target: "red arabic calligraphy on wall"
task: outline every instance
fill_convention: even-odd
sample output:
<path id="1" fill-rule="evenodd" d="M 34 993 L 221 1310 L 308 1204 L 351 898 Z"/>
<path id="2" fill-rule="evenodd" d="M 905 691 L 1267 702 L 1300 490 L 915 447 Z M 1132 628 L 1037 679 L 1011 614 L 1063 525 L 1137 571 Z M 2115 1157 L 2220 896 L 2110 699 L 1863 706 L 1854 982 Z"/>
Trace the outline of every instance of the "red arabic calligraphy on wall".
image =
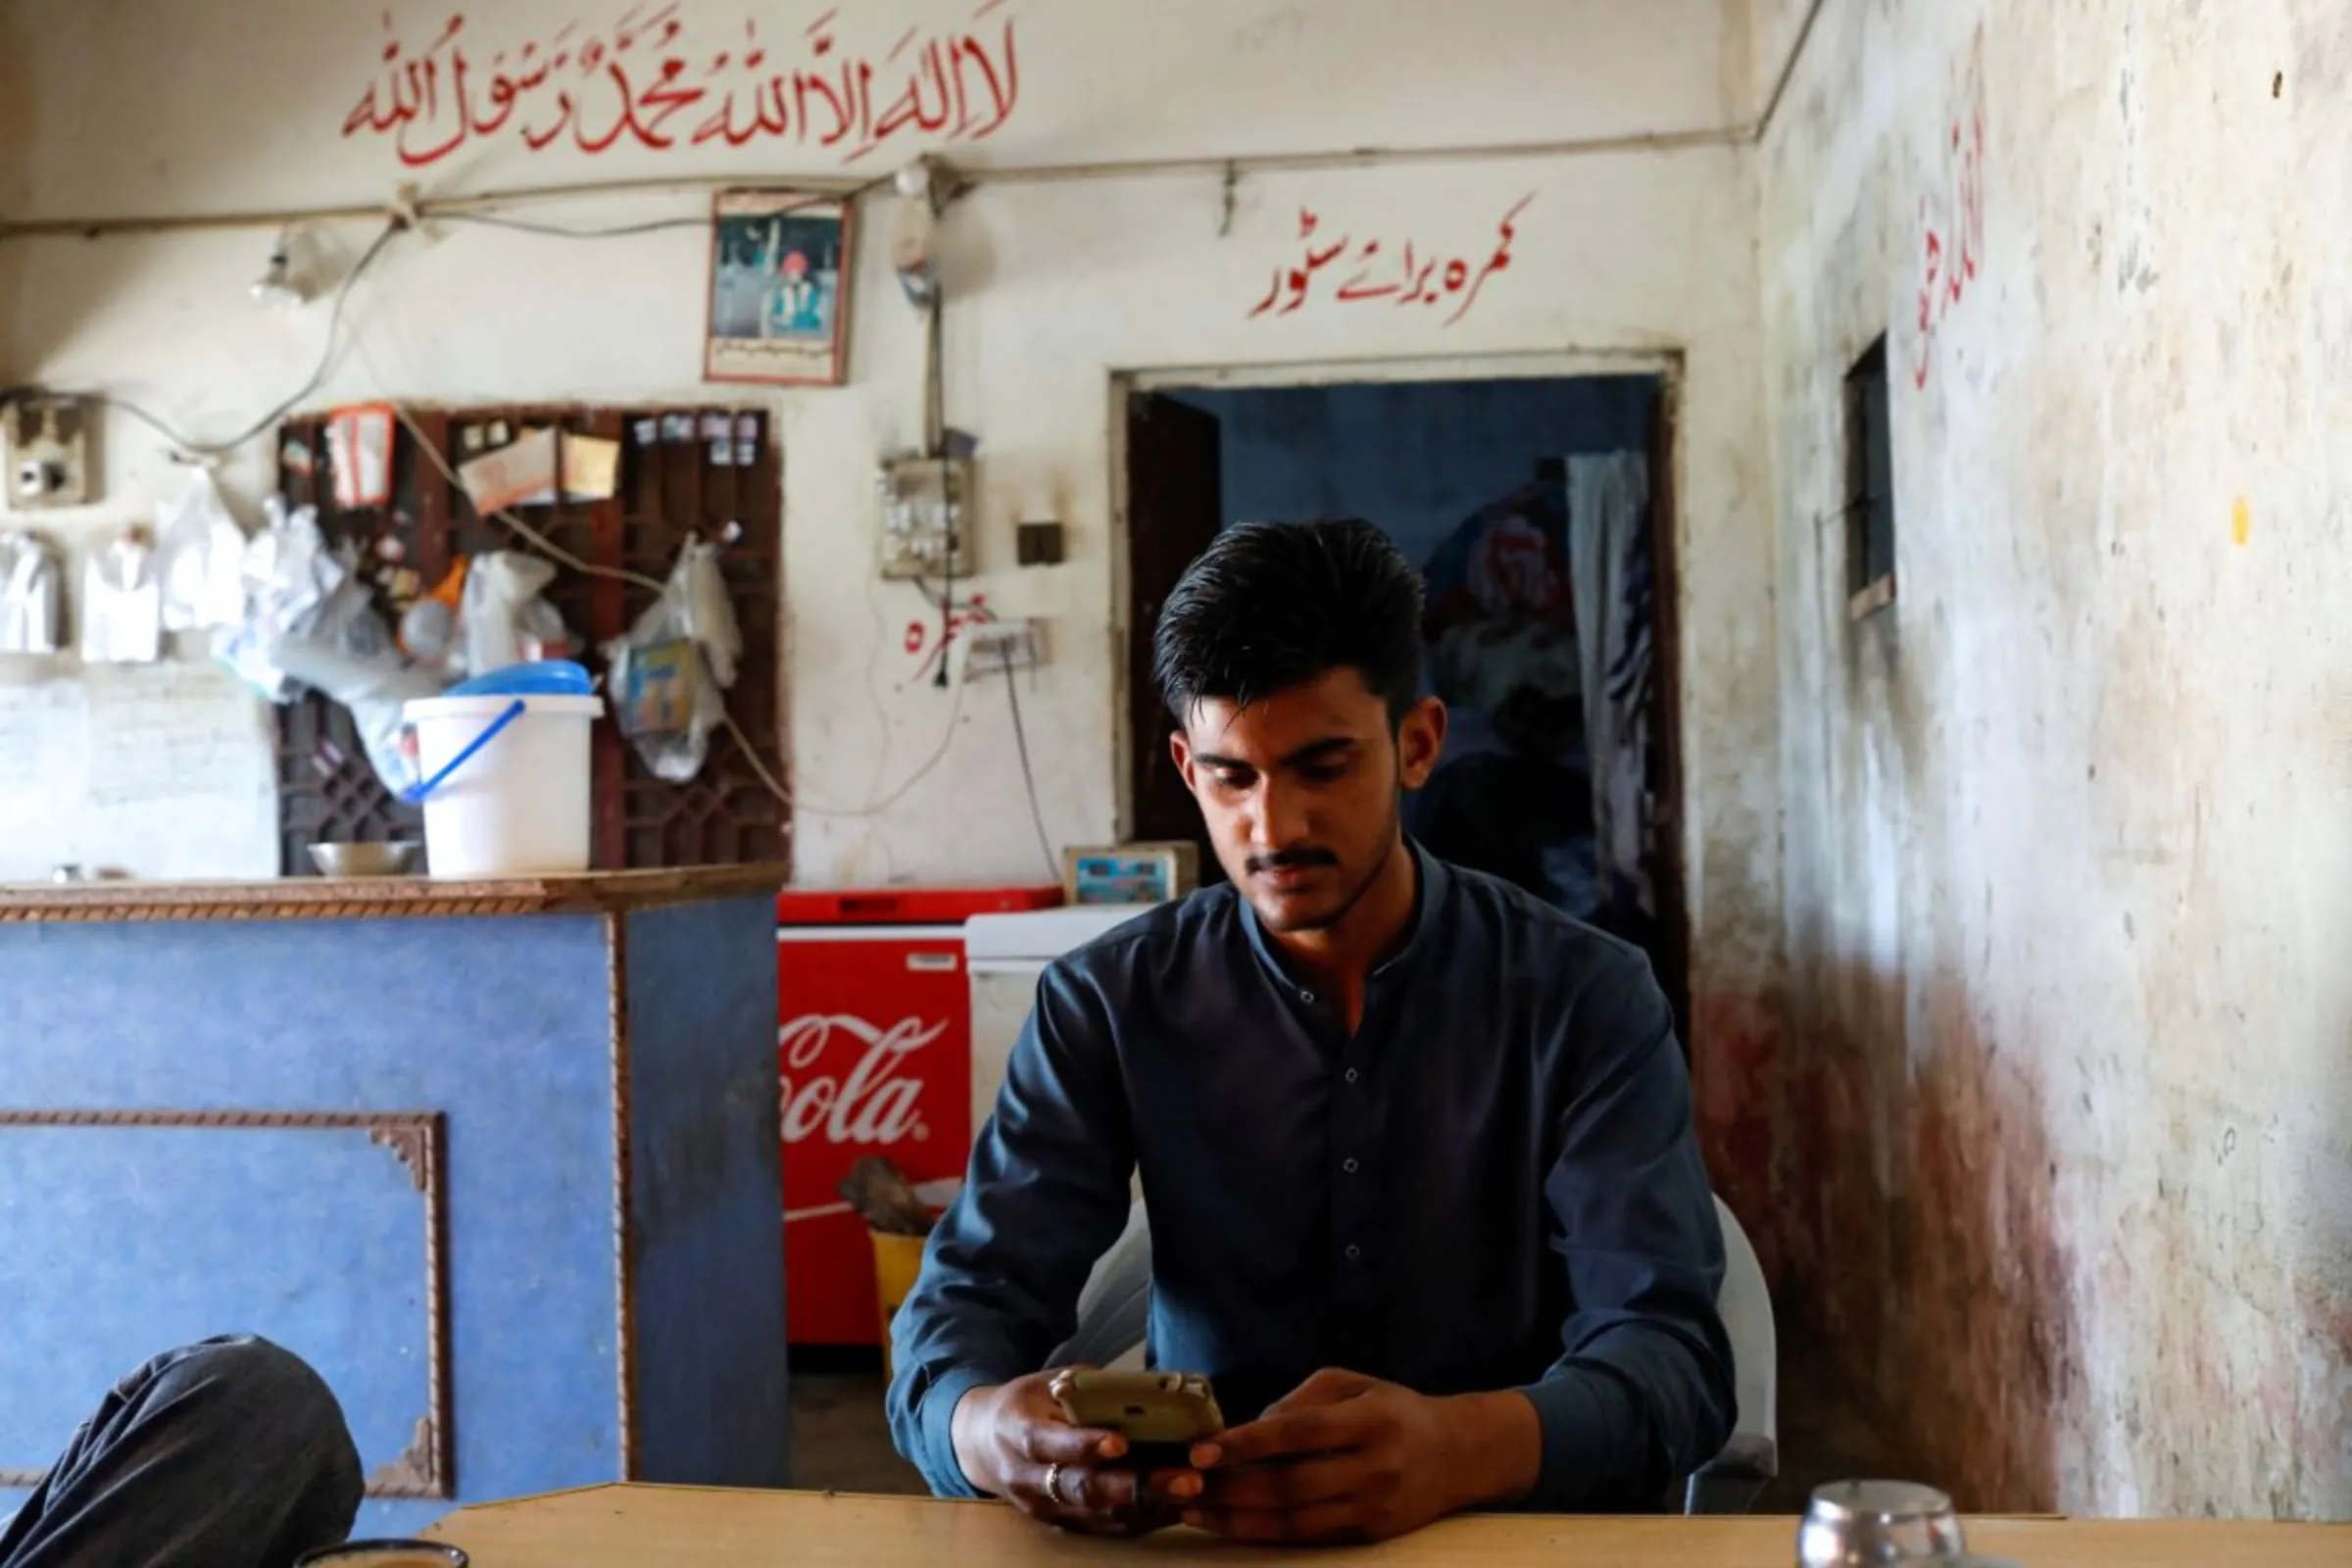
<path id="1" fill-rule="evenodd" d="M 837 10 L 827 10 L 789 43 L 769 44 L 752 19 L 722 44 L 697 43 L 680 18 L 682 0 L 657 6 L 634 5 L 609 25 L 593 28 L 574 21 L 547 36 L 505 47 L 483 47 L 461 12 L 420 50 L 404 42 L 388 10 L 378 70 L 343 122 L 343 136 L 387 136 L 406 167 L 426 168 L 467 147 L 504 138 L 535 153 L 563 142 L 592 155 L 621 144 L 659 151 L 684 146 L 784 142 L 830 151 L 852 164 L 894 142 L 922 137 L 977 142 L 997 133 L 1012 116 L 1020 96 L 1015 23 L 1003 0 L 985 0 L 966 28 L 938 36 L 907 26 L 880 56 L 853 53 L 840 42 Z"/>
<path id="2" fill-rule="evenodd" d="M 1396 307 L 1452 307 L 1442 322 L 1448 326 L 1460 320 L 1474 307 L 1490 278 L 1510 267 L 1518 220 L 1535 199 L 1532 193 L 1512 206 L 1500 219 L 1492 252 L 1475 262 L 1466 256 L 1420 250 L 1411 239 L 1394 249 L 1380 236 L 1357 244 L 1351 233 L 1325 240 L 1322 220 L 1311 210 L 1301 208 L 1298 235 L 1302 250 L 1297 264 L 1278 268 L 1266 296 L 1250 313 L 1250 318 L 1294 314 L 1317 296 L 1318 285 L 1328 285 L 1330 299 L 1341 305 L 1382 301 Z"/>
<path id="3" fill-rule="evenodd" d="M 1920 272 L 1916 302 L 1917 340 L 1912 368 L 1916 387 L 1924 391 L 1931 377 L 1937 335 L 1951 313 L 1959 307 L 1976 282 L 1984 258 L 1985 146 L 1986 122 L 1980 33 L 1971 53 L 1960 87 L 1959 106 L 1944 131 L 1937 150 L 1936 186 L 1919 200 Z"/>

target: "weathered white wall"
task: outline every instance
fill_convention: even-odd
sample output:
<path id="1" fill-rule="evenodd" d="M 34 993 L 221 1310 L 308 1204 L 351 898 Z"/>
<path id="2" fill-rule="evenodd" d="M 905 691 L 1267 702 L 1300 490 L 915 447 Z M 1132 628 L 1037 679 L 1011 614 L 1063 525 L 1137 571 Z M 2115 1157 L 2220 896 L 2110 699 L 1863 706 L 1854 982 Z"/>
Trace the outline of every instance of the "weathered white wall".
<path id="1" fill-rule="evenodd" d="M 984 185 L 950 220 L 949 415 L 984 437 L 983 591 L 1000 612 L 1048 617 L 1052 663 L 1023 695 L 1048 827 L 1071 843 L 1111 835 L 1119 802 L 1111 373 L 1126 368 L 1579 352 L 1681 358 L 1689 750 L 1700 985 L 1729 996 L 1753 993 L 1778 947 L 1770 610 L 1757 376 L 1750 155 L 1720 146 L 1677 152 L 1409 165 L 1244 176 L 1225 236 L 1215 174 Z M 1441 9 L 1394 0 L 1016 1 L 974 23 L 974 3 L 898 0 L 845 11 L 837 48 L 882 59 L 910 24 L 988 31 L 1017 19 L 1021 103 L 1000 135 L 951 150 L 974 165 L 1443 145 L 1727 127 L 1745 118 L 1749 63 L 1737 0 L 1480 0 Z M 740 393 L 776 410 L 784 447 L 792 782 L 802 795 L 797 868 L 806 880 L 1033 878 L 1040 873 L 1001 684 L 970 689 L 941 767 L 873 816 L 835 816 L 890 794 L 935 752 L 955 706 L 911 674 L 900 641 L 920 601 L 874 578 L 870 475 L 876 453 L 918 436 L 919 340 L 885 267 L 876 208 L 857 284 L 851 386 Z M 340 135 L 384 42 L 379 4 L 19 0 L 0 13 L 1 96 L 28 152 L 0 200 L 7 217 L 183 212 L 386 199 L 403 171 L 385 139 Z M 352 342 L 318 404 L 387 394 L 424 401 L 698 398 L 706 236 L 693 230 L 578 243 L 454 226 L 401 241 L 352 296 Z M 268 251 L 266 229 L 0 244 L 22 286 L 4 291 L 6 364 L 24 378 L 132 395 L 200 436 L 235 427 L 300 380 L 317 349 L 325 312 L 259 313 L 242 296 Z M 1465 318 L 1321 298 L 1291 316 L 1250 319 L 1276 269 L 1296 265 L 1302 205 L 1333 234 L 1484 259 L 1505 210 L 1532 193 L 1511 261 Z M 421 172 L 429 194 L 657 174 L 842 175 L 839 156 L 801 146 L 523 153 L 511 134 L 467 146 Z M 189 807 L 177 869 L 252 875 L 273 868 L 267 814 Z M 86 528 L 141 514 L 175 478 L 155 442 L 120 418 L 109 425 L 108 495 Z M 480 53 L 609 17 L 545 2 L 477 7 L 464 35 Z M 74 858 L 157 871 L 109 805 L 57 799 L 48 817 L 80 825 Z M 590 224 L 702 212 L 708 196 L 691 191 L 530 207 L 532 220 Z M 1053 570 L 1009 570 L 1013 522 L 1048 514 L 1070 524 L 1071 561 Z M 711 51 L 740 41 L 745 7 L 686 0 L 687 38 Z M 0 876 L 36 870 L 62 855 L 14 829 L 0 836 Z M 761 39 L 789 53 L 822 6 L 759 11 Z M 395 30 L 415 50 L 450 8 L 393 4 Z M 257 497 L 270 478 L 258 449 L 223 476 L 232 493 Z M 369 234 L 357 222 L 304 236 L 348 259 Z M 916 144 L 892 144 L 854 172 L 883 172 Z"/>
<path id="2" fill-rule="evenodd" d="M 1968 1503 L 2106 1512 L 2352 1515 L 2352 622 L 2340 605 L 2352 429 L 2352 305 L 2337 258 L 2352 221 L 2352 32 L 2339 0 L 2235 0 L 2230 5 L 1831 0 L 1761 158 L 1766 379 L 1777 502 L 1790 1022 L 1778 1118 L 1790 1291 L 1847 1332 L 1876 1389 Z M 1891 327 L 1899 542 L 1897 607 L 1857 626 L 1844 612 L 1841 372 L 1875 335 Z M 1950 152 L 1984 122 L 1982 232 L 1957 300 L 1948 285 L 1966 200 Z M 1928 229 L 1942 240 L 1945 272 L 1920 331 Z"/>

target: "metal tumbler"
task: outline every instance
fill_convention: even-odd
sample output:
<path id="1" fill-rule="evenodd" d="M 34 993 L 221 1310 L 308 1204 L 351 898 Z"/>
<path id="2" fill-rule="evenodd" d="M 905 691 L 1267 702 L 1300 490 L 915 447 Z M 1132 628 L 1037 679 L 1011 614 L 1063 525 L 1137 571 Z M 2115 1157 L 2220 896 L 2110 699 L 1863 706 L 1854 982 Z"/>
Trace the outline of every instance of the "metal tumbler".
<path id="1" fill-rule="evenodd" d="M 1900 1481 L 1843 1481 L 1816 1488 L 1798 1533 L 1798 1568 L 1878 1568 L 1883 1565 L 1956 1559 L 1965 1551 L 1962 1528 L 1947 1494 L 1931 1487 Z"/>

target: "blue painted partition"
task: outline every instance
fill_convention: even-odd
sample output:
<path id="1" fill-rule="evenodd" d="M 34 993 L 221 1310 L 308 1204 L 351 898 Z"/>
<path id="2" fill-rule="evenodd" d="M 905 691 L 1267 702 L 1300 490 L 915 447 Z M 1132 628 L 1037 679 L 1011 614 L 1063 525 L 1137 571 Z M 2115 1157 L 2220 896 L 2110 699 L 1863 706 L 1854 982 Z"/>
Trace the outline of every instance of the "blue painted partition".
<path id="1" fill-rule="evenodd" d="M 315 1363 L 342 1399 L 371 1482 L 363 1532 L 413 1531 L 464 1503 L 628 1478 L 775 1487 L 788 1479 L 770 899 L 737 892 L 698 902 L 672 878 L 663 902 L 635 897 L 626 877 L 522 885 L 540 892 L 462 903 L 424 883 L 414 898 L 351 894 L 359 917 L 308 918 L 304 902 L 254 903 L 231 918 L 105 917 L 102 905 L 0 908 L 0 1489 L 27 1487 L 120 1375 L 168 1346 L 230 1331 L 265 1334 Z"/>
<path id="2" fill-rule="evenodd" d="M 723 904 L 672 908 L 636 915 L 627 927 L 623 970 L 631 1005 L 628 1052 L 633 1142 L 630 1229 L 635 1283 L 637 1480 L 773 1488 L 787 1484 L 786 1450 L 771 1414 L 785 1403 L 779 1089 L 776 1061 L 777 977 L 772 901 L 761 901 L 756 920 Z M 758 1017 L 760 1052 L 747 1057 L 736 1019 Z"/>

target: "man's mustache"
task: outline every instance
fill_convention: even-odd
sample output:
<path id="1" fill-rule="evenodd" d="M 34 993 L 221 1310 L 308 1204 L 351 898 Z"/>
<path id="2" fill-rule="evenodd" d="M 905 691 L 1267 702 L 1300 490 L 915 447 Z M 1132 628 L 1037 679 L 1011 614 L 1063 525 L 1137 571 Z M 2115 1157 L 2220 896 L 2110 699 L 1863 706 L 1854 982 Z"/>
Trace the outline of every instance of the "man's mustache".
<path id="1" fill-rule="evenodd" d="M 1312 847 L 1303 847 L 1250 858 L 1247 863 L 1249 871 L 1255 873 L 1284 869 L 1337 866 L 1337 858 L 1330 851 Z"/>

